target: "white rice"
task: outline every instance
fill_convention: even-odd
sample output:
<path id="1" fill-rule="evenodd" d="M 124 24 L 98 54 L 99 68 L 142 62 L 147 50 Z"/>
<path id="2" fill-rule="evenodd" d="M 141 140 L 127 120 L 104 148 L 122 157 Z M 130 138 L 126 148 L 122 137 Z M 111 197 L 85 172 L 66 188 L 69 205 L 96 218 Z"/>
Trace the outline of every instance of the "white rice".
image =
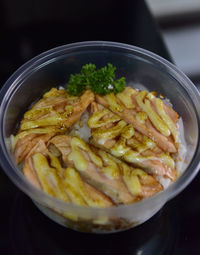
<path id="1" fill-rule="evenodd" d="M 182 118 L 179 118 L 177 125 L 178 126 L 179 136 L 179 143 L 178 154 L 176 160 L 176 167 L 178 175 L 178 176 L 183 173 L 187 166 L 186 157 L 187 151 L 187 147 L 184 134 L 184 127 L 183 123 Z"/>
<path id="2" fill-rule="evenodd" d="M 89 115 L 88 111 L 85 111 L 82 115 L 80 119 L 69 129 L 69 135 L 76 136 L 80 137 L 82 139 L 87 142 L 88 142 L 91 135 L 91 131 L 87 124 L 89 116 Z"/>
<path id="3" fill-rule="evenodd" d="M 164 104 L 165 104 L 173 108 L 173 106 L 169 99 L 166 98 L 162 100 Z"/>
<path id="4" fill-rule="evenodd" d="M 172 183 L 170 179 L 168 178 L 163 177 L 159 176 L 155 178 L 157 179 L 156 180 L 163 186 L 163 190 L 164 189 L 168 188 L 171 183 Z"/>
<path id="5" fill-rule="evenodd" d="M 186 142 L 185 139 L 184 132 L 184 128 L 182 118 L 179 118 L 177 124 L 178 128 L 179 140 L 179 146 L 177 156 L 174 158 L 175 162 L 175 166 L 177 173 L 177 177 L 178 177 L 183 173 L 187 166 L 186 160 L 185 160 L 187 152 Z M 161 177 L 156 177 L 157 181 L 162 185 L 165 190 L 172 182 L 169 178 Z M 171 104 L 169 100 L 168 100 L 170 104 Z"/>

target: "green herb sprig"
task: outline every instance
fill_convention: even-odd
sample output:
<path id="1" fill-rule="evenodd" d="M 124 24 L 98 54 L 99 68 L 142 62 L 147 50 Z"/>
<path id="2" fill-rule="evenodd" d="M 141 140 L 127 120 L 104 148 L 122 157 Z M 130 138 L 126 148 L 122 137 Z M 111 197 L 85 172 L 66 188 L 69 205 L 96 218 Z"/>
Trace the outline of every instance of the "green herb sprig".
<path id="1" fill-rule="evenodd" d="M 112 92 L 116 94 L 124 90 L 125 86 L 125 77 L 122 77 L 118 79 L 115 79 L 115 73 L 116 67 L 109 63 L 105 66 L 100 69 L 97 69 L 95 64 L 90 63 L 85 65 L 81 67 L 81 72 L 77 74 L 71 74 L 70 77 L 69 81 L 67 85 L 67 92 L 72 95 L 77 96 L 81 94 L 87 89 L 91 89 L 94 93 L 102 95 L 108 94 Z"/>

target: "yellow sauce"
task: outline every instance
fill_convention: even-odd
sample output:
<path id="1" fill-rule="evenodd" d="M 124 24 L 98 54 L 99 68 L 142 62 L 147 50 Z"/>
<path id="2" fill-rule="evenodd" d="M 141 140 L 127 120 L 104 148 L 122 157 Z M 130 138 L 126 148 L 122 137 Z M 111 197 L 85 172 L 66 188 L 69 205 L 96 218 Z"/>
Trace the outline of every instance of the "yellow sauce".
<path id="1" fill-rule="evenodd" d="M 46 92 L 43 96 L 43 98 L 56 97 L 63 96 L 67 96 L 67 93 L 65 89 L 59 90 L 55 88 L 52 88 L 50 91 Z"/>
<path id="2" fill-rule="evenodd" d="M 141 123 L 144 124 L 147 118 L 147 114 L 144 112 L 138 112 L 136 115 L 136 120 Z"/>
<path id="3" fill-rule="evenodd" d="M 120 135 L 124 127 L 127 125 L 125 121 L 122 120 L 118 122 L 117 125 L 114 126 L 110 128 L 103 128 L 97 129 L 93 131 L 92 132 L 92 136 L 97 138 L 106 139 L 104 138 L 108 139 L 112 139 Z"/>
<path id="4" fill-rule="evenodd" d="M 73 113 L 73 109 L 72 105 L 66 105 L 65 108 L 65 115 L 71 115 Z"/>
<path id="5" fill-rule="evenodd" d="M 41 119 L 31 121 L 27 121 L 21 124 L 21 130 L 25 130 L 30 129 L 41 127 L 50 126 L 58 126 L 62 124 L 63 120 L 62 115 L 55 111 L 51 111 L 50 116 L 41 118 Z"/>
<path id="6" fill-rule="evenodd" d="M 171 119 L 166 113 L 164 109 L 162 100 L 158 98 L 156 100 L 156 108 L 159 114 L 163 120 L 167 125 L 171 132 L 174 138 L 175 143 L 178 143 L 178 133 L 177 128 L 173 121 Z"/>
<path id="7" fill-rule="evenodd" d="M 81 139 L 77 137 L 73 137 L 71 141 L 71 143 L 72 151 L 68 157 L 68 158 L 74 162 L 76 168 L 80 171 L 85 171 L 87 167 L 88 163 L 87 161 L 80 150 L 80 148 L 88 153 L 92 162 L 96 164 L 96 165 L 100 167 L 102 166 L 102 162 L 101 158 L 96 155 L 91 150 L 87 144 Z"/>
<path id="8" fill-rule="evenodd" d="M 131 148 L 126 145 L 126 139 L 122 137 L 120 137 L 120 138 L 114 145 L 111 149 L 111 152 L 114 156 L 119 157 L 123 156 L 126 152 L 128 152 Z"/>
<path id="9" fill-rule="evenodd" d="M 87 168 L 88 163 L 87 161 L 82 154 L 78 149 L 75 149 L 73 148 L 71 153 L 69 154 L 68 159 L 73 161 L 76 169 L 78 169 L 80 171 L 85 171 Z"/>
<path id="10" fill-rule="evenodd" d="M 91 128 L 98 128 L 110 123 L 113 123 L 118 121 L 121 119 L 116 115 L 112 115 L 111 117 L 104 119 L 102 118 L 104 117 L 110 112 L 106 109 L 98 111 L 94 113 L 93 113 L 89 119 L 88 120 L 88 126 Z"/>
<path id="11" fill-rule="evenodd" d="M 122 92 L 117 94 L 116 96 L 128 109 L 135 108 L 135 104 L 134 106 L 132 99 L 132 96 L 135 92 L 135 90 L 129 87 L 128 87 Z"/>
<path id="12" fill-rule="evenodd" d="M 79 194 L 89 206 L 96 207 L 102 207 L 104 206 L 103 201 L 99 200 L 100 199 L 93 200 L 89 195 L 86 190 L 83 182 L 79 174 L 74 168 L 68 167 L 65 171 L 65 182 L 69 184 L 75 191 L 76 189 L 77 194 Z"/>
<path id="13" fill-rule="evenodd" d="M 140 195 L 141 191 L 141 185 L 139 180 L 137 176 L 138 175 L 135 175 L 133 170 L 131 170 L 129 166 L 123 163 L 121 166 L 122 166 L 123 172 L 123 178 L 129 190 L 132 194 L 137 196 Z"/>
<path id="14" fill-rule="evenodd" d="M 157 160 L 157 157 L 151 156 L 142 156 L 139 154 L 140 153 L 132 150 L 130 150 L 124 154 L 123 157 L 127 162 L 131 163 L 140 164 L 144 161 L 149 160 Z"/>
<path id="15" fill-rule="evenodd" d="M 138 93 L 136 97 L 136 100 L 141 109 L 146 113 L 153 124 L 156 128 L 158 130 L 165 136 L 169 136 L 171 133 L 168 127 L 165 123 L 157 114 L 152 108 L 149 100 L 144 98 L 149 93 L 146 91 L 142 91 Z M 143 101 L 144 99 L 144 103 Z"/>
<path id="16" fill-rule="evenodd" d="M 115 161 L 113 161 L 111 156 L 107 153 L 105 151 L 99 150 L 98 153 L 101 157 L 103 161 L 106 165 L 105 167 L 102 167 L 101 171 L 108 177 L 112 179 L 115 178 L 119 178 L 120 174 L 120 172 L 118 166 Z"/>
<path id="17" fill-rule="evenodd" d="M 37 153 L 33 155 L 33 164 L 42 187 L 45 192 L 54 197 L 56 197 L 66 202 L 69 202 L 69 199 L 66 194 L 63 187 L 59 177 L 58 176 L 55 168 L 51 168 L 49 165 L 47 160 L 45 156 L 40 153 Z"/>
<path id="18" fill-rule="evenodd" d="M 108 94 L 105 96 L 104 97 L 108 103 L 109 104 L 109 108 L 114 112 L 122 112 L 123 110 L 123 109 L 122 105 L 118 102 L 117 103 L 117 99 L 115 95 L 113 94 L 115 93 L 112 93 Z"/>
<path id="19" fill-rule="evenodd" d="M 24 118 L 30 120 L 34 118 L 34 119 L 39 118 L 44 115 L 49 113 L 54 110 L 53 109 L 53 107 L 52 106 L 48 106 L 46 107 L 34 108 L 28 111 L 24 114 Z"/>
<path id="20" fill-rule="evenodd" d="M 165 165 L 167 165 L 169 168 L 174 169 L 175 167 L 175 163 L 173 159 L 169 154 L 170 153 L 162 153 L 164 154 L 160 154 L 159 157 Z"/>
<path id="21" fill-rule="evenodd" d="M 127 139 L 129 139 L 134 135 L 135 131 L 132 124 L 128 124 L 122 129 L 121 136 L 122 137 L 123 137 Z"/>

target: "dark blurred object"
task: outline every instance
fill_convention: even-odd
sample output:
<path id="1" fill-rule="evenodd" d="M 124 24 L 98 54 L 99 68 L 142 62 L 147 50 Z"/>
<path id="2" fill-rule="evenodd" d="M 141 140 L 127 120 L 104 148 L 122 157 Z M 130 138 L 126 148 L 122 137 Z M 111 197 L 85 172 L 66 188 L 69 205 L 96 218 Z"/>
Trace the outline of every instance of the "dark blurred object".
<path id="1" fill-rule="evenodd" d="M 0 32 L 1 36 L 0 59 L 0 80 L 1 84 L 10 76 L 12 72 L 29 59 L 42 52 L 57 46 L 74 42 L 92 40 L 102 40 L 122 42 L 139 46 L 154 52 L 166 58 L 169 57 L 157 28 L 144 2 L 140 0 L 133 1 L 129 0 L 119 1 L 121 0 L 102 0 L 97 2 L 89 0 L 75 0 L 71 1 L 61 0 L 57 1 L 53 0 L 31 0 L 27 1 L 23 0 L 14 1 L 10 0 L 1 0 L 0 13 L 1 25 Z"/>
<path id="2" fill-rule="evenodd" d="M 200 68 L 199 70 L 200 62 L 200 43 L 199 45 L 200 37 L 200 0 L 178 0 L 174 1 L 166 0 L 168 1 L 158 0 L 146 0 L 147 3 L 157 23 L 158 23 L 164 38 L 164 40 L 173 59 L 176 64 L 193 82 L 200 90 Z"/>

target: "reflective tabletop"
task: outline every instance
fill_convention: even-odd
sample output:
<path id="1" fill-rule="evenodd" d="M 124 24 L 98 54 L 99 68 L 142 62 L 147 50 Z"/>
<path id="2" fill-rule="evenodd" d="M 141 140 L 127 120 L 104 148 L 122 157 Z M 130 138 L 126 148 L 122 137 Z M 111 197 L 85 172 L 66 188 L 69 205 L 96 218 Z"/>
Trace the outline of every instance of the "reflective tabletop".
<path id="1" fill-rule="evenodd" d="M 200 212 L 200 175 L 198 174 L 194 181 L 179 195 L 166 204 L 157 214 L 145 223 L 130 230 L 115 234 L 100 235 L 79 233 L 60 226 L 50 220 L 39 211 L 28 197 L 15 187 L 1 169 L 0 174 L 0 199 L 1 203 L 0 218 L 0 254 L 40 255 L 81 254 L 121 254 L 154 255 L 165 254 L 196 255 L 200 254 L 200 222 L 199 218 Z M 73 42 L 92 40 L 102 40 L 122 42 L 138 46 L 154 52 L 171 61 L 170 57 L 158 28 L 144 1 L 140 0 L 109 1 L 103 0 L 98 3 L 90 0 L 80 1 L 55 1 L 32 1 L 28 3 L 22 0 L 14 2 L 3 0 L 0 4 L 1 24 L 0 31 L 1 35 L 0 57 L 0 85 L 2 85 L 17 68 L 29 59 L 44 51 L 54 47 Z"/>

